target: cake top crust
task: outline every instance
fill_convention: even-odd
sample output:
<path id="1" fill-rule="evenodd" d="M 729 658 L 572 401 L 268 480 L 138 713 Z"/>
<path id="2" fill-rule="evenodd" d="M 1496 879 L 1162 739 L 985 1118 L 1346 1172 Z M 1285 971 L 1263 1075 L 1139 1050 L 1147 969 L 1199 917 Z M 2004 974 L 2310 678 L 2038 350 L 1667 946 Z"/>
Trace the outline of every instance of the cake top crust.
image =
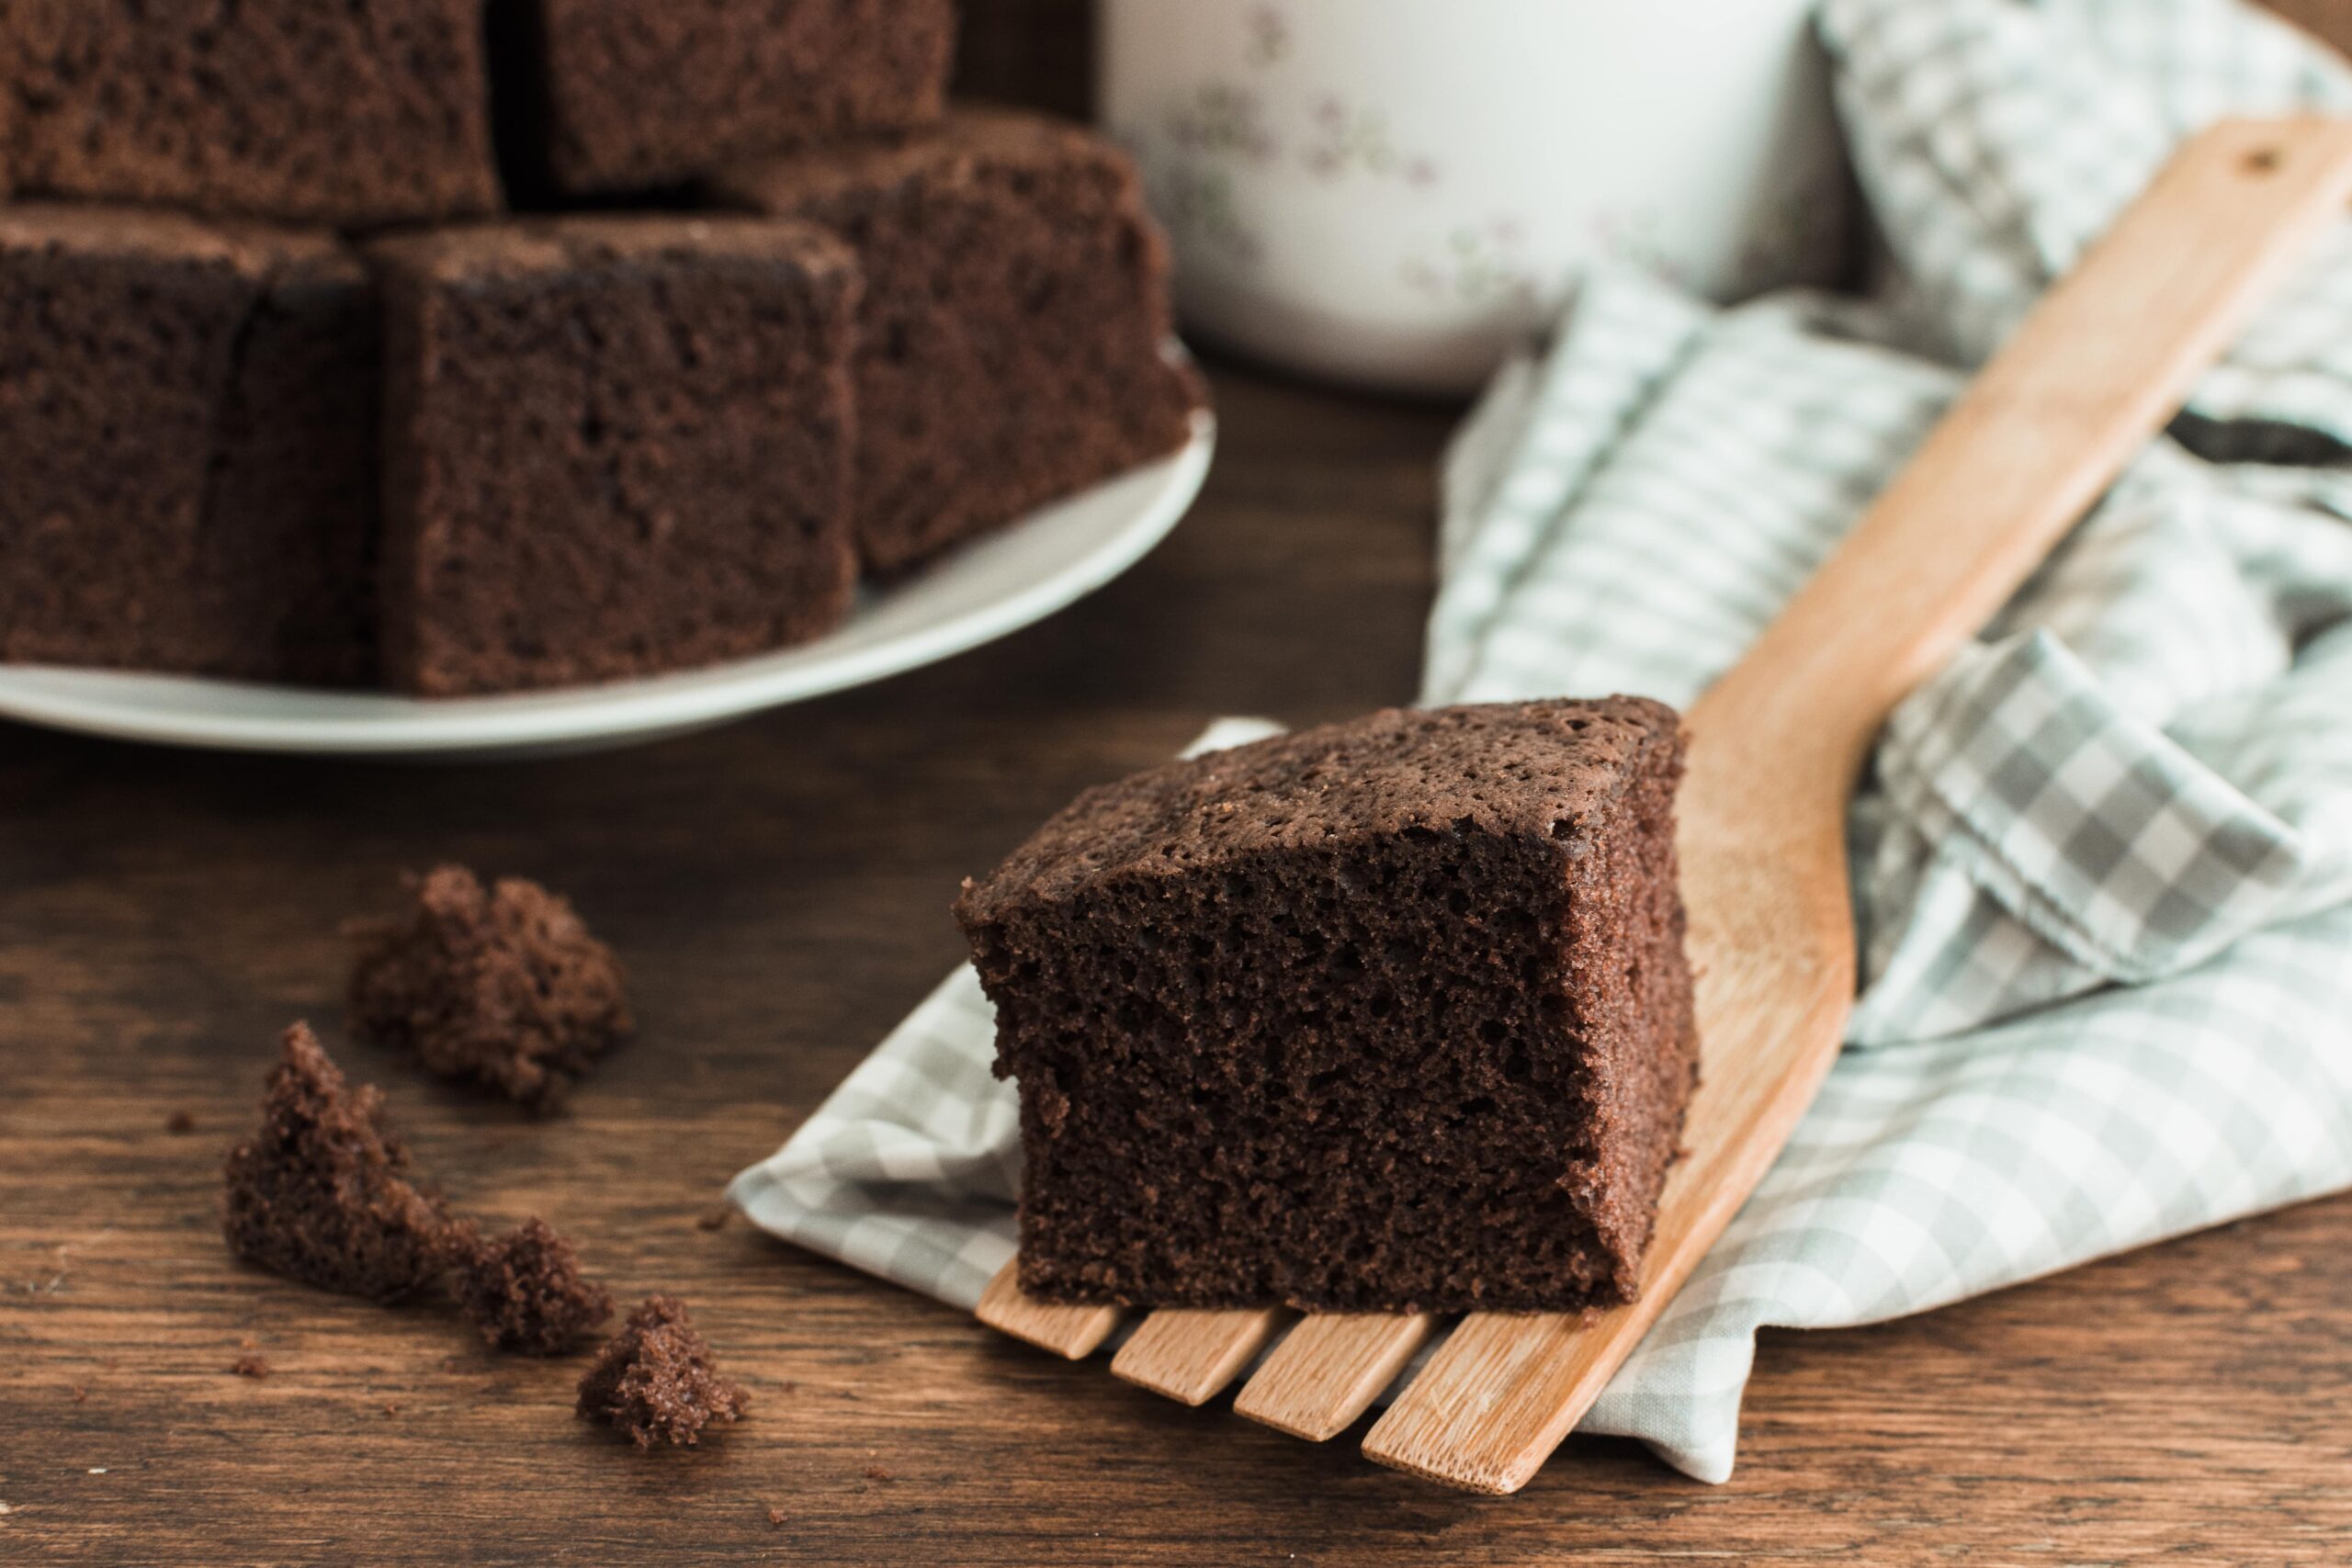
<path id="1" fill-rule="evenodd" d="M 1679 725 L 1674 710 L 1646 697 L 1613 696 L 1418 710 L 1390 709 L 1169 764 L 1087 792 L 1048 821 L 985 880 L 967 882 L 956 911 L 967 926 L 990 922 L 1026 902 L 1067 900 L 1118 876 L 1180 874 L 1257 851 L 1335 847 L 1408 832 L 1476 831 L 1545 838 L 1573 855 L 1594 813 L 1616 796 L 1657 748 L 1672 748 Z"/>
<path id="2" fill-rule="evenodd" d="M 298 274 L 358 277 L 362 270 L 356 255 L 326 231 L 237 220 L 200 218 L 169 210 L 120 206 L 37 202 L 0 206 L 0 258 L 48 254 L 83 258 L 107 258 L 220 265 L 251 279 Z"/>
<path id="3" fill-rule="evenodd" d="M 1140 180 L 1130 159 L 1109 141 L 1082 126 L 1039 114 L 987 105 L 965 104 L 955 107 L 936 126 L 903 135 L 808 149 L 744 163 L 712 175 L 708 188 L 719 198 L 768 211 L 787 212 L 824 206 L 841 198 L 921 185 L 932 188 L 980 186 L 1019 175 L 1078 171 L 1101 180 L 1112 199 L 1140 198 Z"/>
<path id="4" fill-rule="evenodd" d="M 613 265 L 725 259 L 779 264 L 816 279 L 846 283 L 855 272 L 854 255 L 840 240 L 813 225 L 791 220 L 747 216 L 589 215 L 464 225 L 388 238 L 370 244 L 369 254 L 394 271 L 440 285 L 479 284 L 563 274 Z"/>

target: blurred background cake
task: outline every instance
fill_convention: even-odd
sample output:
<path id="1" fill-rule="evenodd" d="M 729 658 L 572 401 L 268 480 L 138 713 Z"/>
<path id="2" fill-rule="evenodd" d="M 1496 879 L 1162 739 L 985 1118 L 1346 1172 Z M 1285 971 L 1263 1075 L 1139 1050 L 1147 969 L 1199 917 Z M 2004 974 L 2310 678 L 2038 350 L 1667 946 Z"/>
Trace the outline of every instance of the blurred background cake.
<path id="1" fill-rule="evenodd" d="M 0 491 L 0 659 L 457 695 L 608 681 L 751 655 L 822 636 L 850 614 L 855 572 L 898 577 L 1039 505 L 1183 446 L 1203 386 L 1170 357 L 1166 253 L 1126 156 L 1077 124 L 947 105 L 957 29 L 952 0 L 263 0 L 232 8 L 177 0 L 130 7 L 17 0 L 0 17 L 0 400 L 10 484 Z"/>

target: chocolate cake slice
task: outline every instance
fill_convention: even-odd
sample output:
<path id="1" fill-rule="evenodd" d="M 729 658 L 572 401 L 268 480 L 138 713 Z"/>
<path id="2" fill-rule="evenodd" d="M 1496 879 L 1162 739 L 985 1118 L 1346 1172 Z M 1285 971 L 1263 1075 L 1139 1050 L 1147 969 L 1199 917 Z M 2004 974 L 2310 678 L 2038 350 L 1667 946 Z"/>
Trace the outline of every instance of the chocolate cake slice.
<path id="1" fill-rule="evenodd" d="M 594 937 L 568 901 L 526 879 L 505 876 L 487 886 L 462 865 L 444 865 L 412 882 L 413 905 L 401 919 L 357 923 L 358 952 L 348 990 L 348 1017 L 354 1033 L 370 1043 L 408 1055 L 436 1077 L 481 1083 L 535 1111 L 553 1110 L 606 1052 L 634 1032 L 621 965 L 610 948 Z"/>
<path id="2" fill-rule="evenodd" d="M 535 171 L 571 194 L 642 189 L 683 183 L 717 165 L 816 141 L 916 128 L 939 118 L 955 51 L 956 16 L 952 0 L 522 0 L 504 15 L 519 37 L 507 52 L 526 65 L 530 133 L 542 140 Z"/>
<path id="3" fill-rule="evenodd" d="M 495 692 L 642 676 L 769 650 L 827 632 L 847 614 L 855 566 L 850 540 L 851 353 L 857 288 L 853 259 L 838 242 L 805 225 L 736 217 L 577 217 L 459 228 L 379 243 L 388 321 L 382 629 L 386 673 L 392 685 L 426 695 Z"/>
<path id="4" fill-rule="evenodd" d="M 0 153 L 22 193 L 134 202 L 347 228 L 488 214 L 501 204 L 492 149 L 482 0 L 8 0 L 0 16 L 0 122 L 9 140 Z"/>
<path id="5" fill-rule="evenodd" d="M 371 288 L 357 257 L 326 234 L 123 208 L 30 204 L 0 209 L 0 660 L 107 666 L 333 684 L 372 679 L 379 340 Z"/>
<path id="6" fill-rule="evenodd" d="M 352 1091 L 306 1024 L 297 1022 L 283 1035 L 281 1059 L 269 1077 L 261 1131 L 232 1150 L 225 1166 L 224 1234 L 232 1251 L 265 1269 L 322 1288 L 379 1300 L 397 1300 L 439 1276 L 447 1266 L 448 1223 L 439 1204 L 415 1186 L 406 1152 L 385 1121 L 380 1095 L 371 1085 Z"/>
<path id="7" fill-rule="evenodd" d="M 998 1008 L 998 1072 L 1018 1078 L 1023 1156 L 1019 1278 L 1029 1293 L 1057 1301 L 1364 1311 L 1578 1308 L 1630 1299 L 1694 1075 L 1695 1038 L 1675 862 L 1673 798 L 1681 766 L 1678 718 L 1657 702 L 1622 697 L 1383 713 L 1175 763 L 1083 795 L 957 902 L 982 984 Z"/>
<path id="8" fill-rule="evenodd" d="M 1137 175 L 1125 155 L 1086 130 L 1034 115 L 963 107 L 935 130 L 895 141 L 820 149 L 739 167 L 711 182 L 718 198 L 767 213 L 809 220 L 840 233 L 855 248 L 866 278 L 856 371 L 860 432 L 857 490 L 860 553 L 870 571 L 896 574 L 1043 503 L 1183 446 L 1204 394 L 1198 378 L 1166 356 L 1170 329 L 1165 244 L 1145 212 Z"/>

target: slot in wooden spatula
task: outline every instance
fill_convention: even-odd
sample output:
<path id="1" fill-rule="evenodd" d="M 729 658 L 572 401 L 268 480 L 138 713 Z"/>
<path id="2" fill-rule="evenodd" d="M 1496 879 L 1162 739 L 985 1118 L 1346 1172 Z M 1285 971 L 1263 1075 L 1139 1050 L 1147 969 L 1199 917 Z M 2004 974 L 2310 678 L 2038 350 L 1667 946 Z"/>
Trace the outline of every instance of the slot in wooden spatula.
<path id="1" fill-rule="evenodd" d="M 1744 659 L 1692 708 L 1678 839 L 1697 987 L 1702 1079 L 1689 1109 L 1686 1157 L 1668 1178 L 1634 1303 L 1591 1316 L 1474 1313 L 1456 1325 L 1367 1436 L 1363 1451 L 1378 1461 L 1476 1492 L 1509 1494 L 1525 1483 L 1586 1411 L 1752 1190 L 1789 1137 L 1835 1058 L 1855 987 L 1855 954 L 1845 853 L 1845 807 L 1875 736 L 1892 708 L 1981 627 L 2178 406 L 2257 303 L 2352 199 L 2352 120 L 2224 121 L 2190 140 L 2077 266 L 2048 293 L 1844 542 Z M 1332 1436 L 1362 1414 L 1436 1328 L 1429 1317 L 1307 1316 L 1278 1344 L 1236 1401 L 1242 1413 L 1311 1439 Z M 1114 1371 L 1190 1403 L 1204 1402 L 1239 1372 L 1273 1331 L 1272 1313 L 1153 1313 L 1114 1362 Z M 1021 1298 L 1009 1265 L 980 1306 L 984 1321 L 1068 1354 L 1086 1354 L 1115 1325 L 1107 1309 L 1052 1307 Z"/>

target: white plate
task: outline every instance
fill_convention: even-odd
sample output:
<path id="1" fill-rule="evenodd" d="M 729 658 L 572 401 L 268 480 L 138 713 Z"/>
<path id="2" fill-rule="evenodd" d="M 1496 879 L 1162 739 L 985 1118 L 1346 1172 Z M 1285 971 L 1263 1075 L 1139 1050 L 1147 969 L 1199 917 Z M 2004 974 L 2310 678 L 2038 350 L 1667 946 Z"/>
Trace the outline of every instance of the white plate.
<path id="1" fill-rule="evenodd" d="M 35 666 L 0 667 L 0 717 L 116 738 L 226 750 L 458 759 L 584 750 L 673 735 L 765 708 L 864 683 L 948 657 L 1037 621 L 1108 582 L 1157 545 L 1189 508 L 1206 475 L 1215 442 L 1214 420 L 1203 412 L 1184 450 L 1035 512 L 1012 527 L 956 550 L 912 578 L 876 592 L 863 590 L 850 620 L 827 637 L 781 652 L 666 676 L 545 693 L 425 701 L 376 693 L 327 691 L 188 677 Z"/>

